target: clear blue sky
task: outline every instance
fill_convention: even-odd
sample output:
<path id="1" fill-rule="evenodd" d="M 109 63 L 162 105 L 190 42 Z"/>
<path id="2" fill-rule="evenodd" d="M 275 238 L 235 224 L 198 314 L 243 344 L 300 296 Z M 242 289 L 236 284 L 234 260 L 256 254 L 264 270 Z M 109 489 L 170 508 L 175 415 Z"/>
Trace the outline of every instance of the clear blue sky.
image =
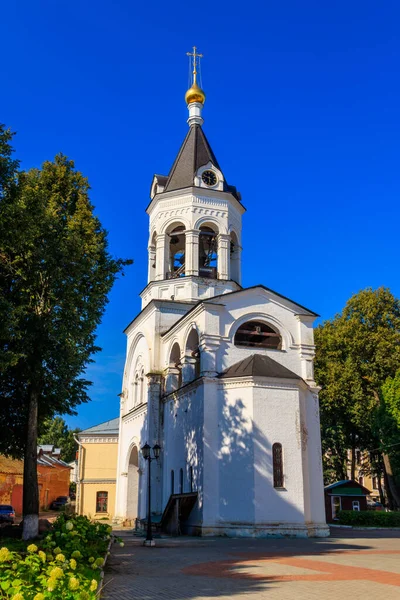
<path id="1" fill-rule="evenodd" d="M 399 257 L 400 21 L 399 1 L 301 1 L 195 2 L 111 0 L 16 0 L 2 3 L 2 46 L 0 120 L 18 132 L 15 144 L 24 169 L 39 165 L 60 151 L 74 159 L 77 166 L 89 179 L 98 216 L 109 231 L 110 249 L 115 256 L 134 258 L 135 263 L 114 287 L 98 338 L 103 350 L 87 374 L 93 379 L 92 402 L 81 407 L 77 417 L 67 419 L 69 424 L 83 428 L 117 416 L 125 351 L 124 328 L 140 309 L 138 294 L 146 284 L 148 221 L 144 210 L 148 203 L 153 172 L 167 174 L 187 130 L 187 111 L 183 98 L 187 87 L 188 67 L 186 53 L 195 43 L 203 54 L 203 85 L 207 95 L 204 128 L 229 183 L 238 186 L 248 211 L 244 218 L 243 285 L 262 283 L 329 318 L 342 309 L 349 296 L 363 288 L 385 285 L 400 297 Z"/>

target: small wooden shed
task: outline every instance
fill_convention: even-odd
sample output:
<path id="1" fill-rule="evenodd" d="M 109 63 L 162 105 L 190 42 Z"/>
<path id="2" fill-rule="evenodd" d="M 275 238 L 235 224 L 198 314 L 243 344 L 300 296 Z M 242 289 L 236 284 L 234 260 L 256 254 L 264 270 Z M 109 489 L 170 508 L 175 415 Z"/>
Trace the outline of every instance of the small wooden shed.
<path id="1" fill-rule="evenodd" d="M 352 510 L 356 511 L 367 510 L 367 497 L 370 493 L 370 491 L 356 481 L 352 480 L 342 480 L 325 487 L 325 499 L 326 521 L 329 523 L 335 522 L 337 518 L 337 513 L 341 510 Z"/>

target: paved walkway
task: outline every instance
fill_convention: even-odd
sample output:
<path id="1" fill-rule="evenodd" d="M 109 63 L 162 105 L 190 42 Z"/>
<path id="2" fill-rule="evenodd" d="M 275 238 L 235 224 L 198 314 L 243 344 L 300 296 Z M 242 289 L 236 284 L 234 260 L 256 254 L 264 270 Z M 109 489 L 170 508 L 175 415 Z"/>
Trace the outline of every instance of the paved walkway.
<path id="1" fill-rule="evenodd" d="M 350 600 L 400 600 L 400 531 L 377 531 L 373 532 L 336 530 L 331 538 L 306 540 L 294 539 L 266 539 L 260 540 L 216 538 L 176 538 L 156 540 L 157 546 L 153 548 L 142 547 L 142 541 L 133 538 L 124 532 L 125 547 L 121 548 L 115 545 L 106 568 L 104 600 L 193 600 L 226 599 L 245 600 L 255 599 L 276 600 L 336 600 L 341 597 Z"/>

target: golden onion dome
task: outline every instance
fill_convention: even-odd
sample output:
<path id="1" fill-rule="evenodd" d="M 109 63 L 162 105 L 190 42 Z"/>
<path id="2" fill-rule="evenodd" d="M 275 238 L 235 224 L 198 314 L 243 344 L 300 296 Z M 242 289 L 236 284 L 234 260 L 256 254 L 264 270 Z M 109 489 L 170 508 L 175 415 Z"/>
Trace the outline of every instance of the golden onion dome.
<path id="1" fill-rule="evenodd" d="M 198 102 L 202 104 L 204 104 L 206 96 L 202 89 L 197 85 L 196 81 L 194 81 L 193 85 L 187 91 L 185 95 L 185 100 L 187 104 L 192 104 L 190 103 Z"/>

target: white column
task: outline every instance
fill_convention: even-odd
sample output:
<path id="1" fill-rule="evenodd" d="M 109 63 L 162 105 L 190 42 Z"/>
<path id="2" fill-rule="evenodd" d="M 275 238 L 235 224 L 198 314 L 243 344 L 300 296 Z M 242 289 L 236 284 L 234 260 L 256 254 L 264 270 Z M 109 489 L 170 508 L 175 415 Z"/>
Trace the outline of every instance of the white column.
<path id="1" fill-rule="evenodd" d="M 223 279 L 227 280 L 230 279 L 230 259 L 229 261 L 230 253 L 230 236 L 227 234 L 219 234 L 217 240 L 218 238 L 218 279 Z"/>
<path id="2" fill-rule="evenodd" d="M 197 276 L 199 267 L 199 238 L 200 230 L 187 230 L 185 233 L 185 260 L 186 264 L 185 273 L 187 275 L 192 275 Z"/>
<path id="3" fill-rule="evenodd" d="M 149 246 L 148 249 L 148 283 L 149 283 L 155 279 L 156 269 L 156 247 L 154 246 Z"/>
<path id="4" fill-rule="evenodd" d="M 165 393 L 168 394 L 173 391 L 174 391 L 178 388 L 179 384 L 179 379 L 180 371 L 177 367 L 171 366 L 167 369 L 165 388 Z"/>
<path id="5" fill-rule="evenodd" d="M 181 361 L 182 367 L 182 385 L 189 383 L 196 378 L 196 365 L 197 359 L 190 355 L 185 355 Z"/>
<path id="6" fill-rule="evenodd" d="M 200 375 L 203 376 L 214 377 L 218 374 L 217 367 L 217 352 L 219 348 L 220 342 L 219 340 L 212 338 L 208 336 L 202 336 L 200 340 L 199 346 L 200 352 Z"/>
<path id="7" fill-rule="evenodd" d="M 156 244 L 157 251 L 156 254 L 156 280 L 162 280 L 166 278 L 168 255 L 169 248 L 167 246 L 169 238 L 166 234 L 157 235 Z"/>

